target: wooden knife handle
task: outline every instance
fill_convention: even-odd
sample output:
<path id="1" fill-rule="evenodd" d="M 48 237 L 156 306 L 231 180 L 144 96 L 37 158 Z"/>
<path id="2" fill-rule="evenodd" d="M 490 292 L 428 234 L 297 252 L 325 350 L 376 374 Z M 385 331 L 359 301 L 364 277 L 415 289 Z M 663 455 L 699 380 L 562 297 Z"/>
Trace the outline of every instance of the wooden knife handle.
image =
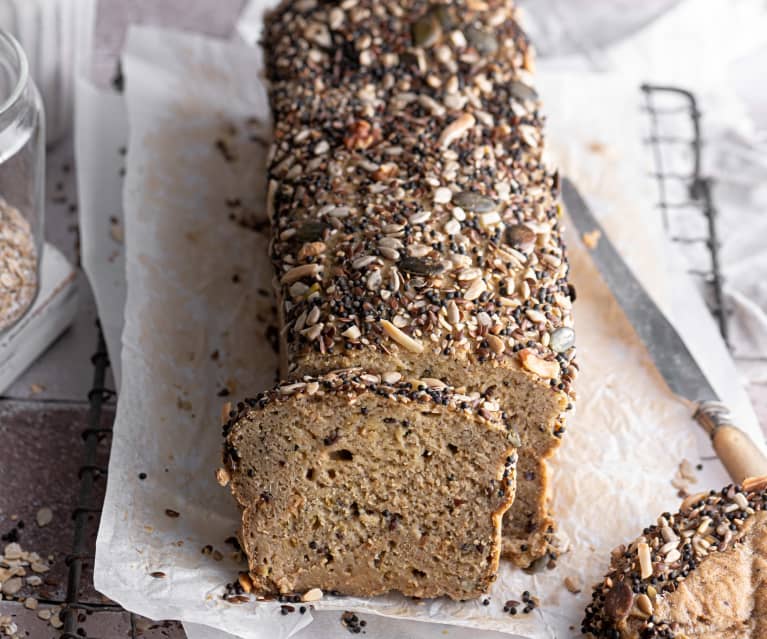
<path id="1" fill-rule="evenodd" d="M 729 410 L 721 402 L 706 401 L 699 404 L 694 416 L 695 420 L 709 433 L 714 448 L 720 460 L 735 483 L 740 484 L 747 478 L 767 475 L 767 458 L 746 433 L 736 426 Z"/>

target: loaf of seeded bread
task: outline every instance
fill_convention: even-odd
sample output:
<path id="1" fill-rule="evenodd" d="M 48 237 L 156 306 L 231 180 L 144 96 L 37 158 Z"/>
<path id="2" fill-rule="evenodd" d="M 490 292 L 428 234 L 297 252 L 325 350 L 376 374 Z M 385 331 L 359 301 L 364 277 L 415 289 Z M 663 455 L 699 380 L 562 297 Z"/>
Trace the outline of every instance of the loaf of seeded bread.
<path id="1" fill-rule="evenodd" d="M 573 399 L 572 382 L 576 376 L 568 270 L 557 203 L 558 175 L 543 163 L 542 121 L 537 93 L 530 87 L 531 49 L 515 20 L 513 7 L 505 0 L 461 0 L 449 3 L 420 0 L 300 0 L 282 6 L 267 20 L 264 43 L 276 131 L 269 169 L 268 208 L 273 227 L 272 253 L 281 301 L 283 378 L 293 379 L 357 365 L 377 374 L 395 370 L 410 378 L 435 378 L 466 391 L 492 395 L 521 437 L 516 501 L 504 522 L 504 554 L 523 567 L 549 552 L 553 523 L 548 513 L 546 459 L 552 455 L 564 430 L 563 418 Z"/>
<path id="2" fill-rule="evenodd" d="M 414 597 L 448 596 L 464 600 L 486 592 L 496 573 L 501 549 L 501 518 L 513 501 L 517 435 L 503 424 L 498 404 L 489 398 L 462 396 L 436 382 L 400 380 L 398 373 L 380 377 L 358 369 L 342 371 L 282 385 L 239 406 L 225 426 L 225 467 L 218 472 L 221 483 L 228 483 L 242 510 L 241 544 L 248 557 L 253 588 L 259 593 L 304 593 L 315 588 L 363 597 L 395 590 Z"/>
<path id="3" fill-rule="evenodd" d="M 664 513 L 635 540 L 614 550 L 609 573 L 595 588 L 592 602 L 587 609 L 582 629 L 585 635 L 595 638 L 624 639 L 678 638 L 697 639 L 754 639 L 767 637 L 767 476 L 745 481 L 743 486 L 729 486 L 721 490 L 702 493 L 686 498 L 677 514 Z"/>

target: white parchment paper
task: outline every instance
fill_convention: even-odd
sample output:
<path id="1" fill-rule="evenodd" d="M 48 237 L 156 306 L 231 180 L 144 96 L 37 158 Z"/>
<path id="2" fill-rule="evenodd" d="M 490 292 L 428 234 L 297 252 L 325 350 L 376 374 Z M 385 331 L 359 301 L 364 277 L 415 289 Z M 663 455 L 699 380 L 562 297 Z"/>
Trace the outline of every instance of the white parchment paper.
<path id="1" fill-rule="evenodd" d="M 265 94 L 258 80 L 259 50 L 144 27 L 131 32 L 124 57 L 130 137 L 124 198 L 125 259 L 128 287 L 122 343 L 122 377 L 107 493 L 97 546 L 96 587 L 131 610 L 155 618 L 177 618 L 247 637 L 287 637 L 311 621 L 310 615 L 280 615 L 277 604 L 226 604 L 219 596 L 240 567 L 230 561 L 224 541 L 237 527 L 237 512 L 229 496 L 212 479 L 220 454 L 219 391 L 226 387 L 236 398 L 257 392 L 272 382 L 276 359 L 265 337 L 273 301 L 258 292 L 270 288 L 265 236 L 231 222 L 226 200 L 239 199 L 256 208 L 263 178 L 263 145 L 251 141 L 253 116 L 267 117 Z M 697 460 L 697 431 L 687 408 L 671 396 L 578 241 L 570 237 L 573 280 L 578 291 L 576 322 L 582 371 L 577 387 L 581 398 L 553 470 L 553 505 L 570 548 L 554 570 L 531 576 L 504 565 L 488 605 L 439 601 L 417 603 L 395 596 L 370 599 L 327 598 L 315 605 L 318 610 L 353 610 L 392 617 L 495 630 L 527 637 L 574 637 L 589 592 L 573 595 L 562 586 L 563 577 L 576 574 L 587 586 L 603 573 L 611 547 L 629 538 L 661 512 L 679 504 L 671 481 L 682 458 Z M 634 178 L 645 168 L 620 144 L 612 144 L 616 125 L 627 131 L 639 130 L 638 110 L 625 110 L 616 121 L 615 109 L 634 100 L 618 78 L 600 77 L 600 90 L 613 97 L 600 107 L 582 92 L 586 76 L 569 84 L 550 79 L 556 92 L 547 109 L 552 123 L 552 153 L 586 193 L 643 280 L 673 314 L 684 294 L 668 276 L 673 271 Z M 753 429 L 755 421 L 728 369 L 726 351 L 716 370 L 724 372 L 717 388 Z M 525 589 L 540 597 L 542 607 L 529 615 L 511 617 L 501 611 L 505 600 L 518 599 Z M 703 321 L 684 327 L 691 344 L 701 351 L 720 341 L 712 326 Z M 706 462 L 698 484 L 705 489 L 726 482 L 717 462 Z M 200 550 L 208 543 L 224 554 L 221 562 Z M 215 142 L 222 140 L 236 160 L 227 162 Z M 93 217 L 106 213 L 82 212 L 86 232 Z M 177 519 L 165 515 L 168 508 L 181 514 Z M 548 79 L 539 79 L 545 95 Z"/>

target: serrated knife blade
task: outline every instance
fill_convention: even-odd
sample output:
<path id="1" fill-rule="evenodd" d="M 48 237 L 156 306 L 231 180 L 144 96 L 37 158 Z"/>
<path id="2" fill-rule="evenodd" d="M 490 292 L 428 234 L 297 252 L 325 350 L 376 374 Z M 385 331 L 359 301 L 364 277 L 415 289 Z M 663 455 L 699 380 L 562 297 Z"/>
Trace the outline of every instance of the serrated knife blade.
<path id="1" fill-rule="evenodd" d="M 647 349 L 654 363 L 673 393 L 697 405 L 694 417 L 711 435 L 715 450 L 735 482 L 741 482 L 747 477 L 767 474 L 767 459 L 746 434 L 734 425 L 730 412 L 719 400 L 718 396 L 681 337 L 626 264 L 593 214 L 585 200 L 570 180 L 563 177 L 561 187 L 563 203 L 580 237 L 598 230 L 600 239 L 588 252 L 603 278 Z"/>
<path id="2" fill-rule="evenodd" d="M 692 401 L 718 401 L 718 396 L 695 360 L 679 334 L 646 291 L 620 255 L 578 191 L 571 181 L 565 178 L 562 182 L 562 199 L 579 236 L 599 230 L 600 239 L 589 252 L 600 273 L 649 352 L 657 368 L 675 394 Z"/>

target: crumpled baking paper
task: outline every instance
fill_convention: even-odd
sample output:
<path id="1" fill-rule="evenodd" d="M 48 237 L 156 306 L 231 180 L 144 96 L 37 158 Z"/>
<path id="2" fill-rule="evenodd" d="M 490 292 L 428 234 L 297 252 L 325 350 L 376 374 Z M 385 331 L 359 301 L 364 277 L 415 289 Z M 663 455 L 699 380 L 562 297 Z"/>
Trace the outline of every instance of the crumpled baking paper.
<path id="1" fill-rule="evenodd" d="M 258 81 L 259 49 L 221 43 L 194 36 L 142 28 L 132 30 L 124 54 L 130 134 L 124 199 L 127 296 L 122 344 L 122 375 L 107 493 L 97 545 L 95 587 L 133 611 L 154 618 L 174 618 L 246 637 L 290 637 L 311 621 L 311 615 L 281 615 L 277 603 L 228 604 L 221 599 L 223 588 L 242 567 L 230 561 L 224 540 L 238 528 L 238 513 L 229 495 L 212 478 L 220 457 L 220 391 L 226 387 L 235 398 L 257 392 L 272 383 L 277 362 L 266 335 L 271 316 L 270 280 L 265 236 L 230 221 L 231 201 L 238 199 L 257 210 L 266 148 L 249 138 L 264 138 L 268 111 L 264 90 Z M 317 610 L 346 610 L 496 631 L 524 637 L 575 637 L 591 584 L 605 571 L 611 547 L 631 538 L 660 512 L 677 507 L 679 500 L 670 482 L 683 458 L 698 461 L 698 428 L 690 418 L 689 409 L 671 395 L 577 239 L 569 237 L 573 280 L 579 294 L 575 309 L 581 368 L 578 408 L 552 470 L 553 506 L 569 548 L 554 570 L 529 575 L 504 564 L 489 602 L 411 601 L 398 596 L 368 598 L 328 597 L 314 605 Z M 674 318 L 680 300 L 696 303 L 679 289 L 655 224 L 644 213 L 642 198 L 626 197 L 614 204 L 612 195 L 642 193 L 630 178 L 643 168 L 611 137 L 616 102 L 628 100 L 619 79 L 601 77 L 600 90 L 615 101 L 583 110 L 583 83 L 553 81 L 554 99 L 549 99 L 551 154 L 583 189 L 630 262 Z M 756 437 L 754 416 L 729 372 L 733 367 L 725 353 L 711 379 Z M 702 320 L 686 327 L 686 336 L 696 354 L 720 344 L 713 325 Z M 519 599 L 525 589 L 539 598 L 542 606 L 530 614 L 511 617 L 501 611 L 506 599 Z M 703 489 L 726 483 L 718 462 L 705 462 L 697 485 Z M 623 111 L 620 124 L 626 136 L 639 126 L 638 111 Z M 586 587 L 573 596 L 562 584 L 566 576 L 577 576 Z M 567 146 L 557 149 L 555 123 L 568 131 Z M 209 543 L 222 553 L 222 560 L 200 550 Z M 538 81 L 546 97 L 546 77 Z M 168 518 L 166 508 L 181 514 Z M 607 139 L 587 137 L 595 131 Z"/>

